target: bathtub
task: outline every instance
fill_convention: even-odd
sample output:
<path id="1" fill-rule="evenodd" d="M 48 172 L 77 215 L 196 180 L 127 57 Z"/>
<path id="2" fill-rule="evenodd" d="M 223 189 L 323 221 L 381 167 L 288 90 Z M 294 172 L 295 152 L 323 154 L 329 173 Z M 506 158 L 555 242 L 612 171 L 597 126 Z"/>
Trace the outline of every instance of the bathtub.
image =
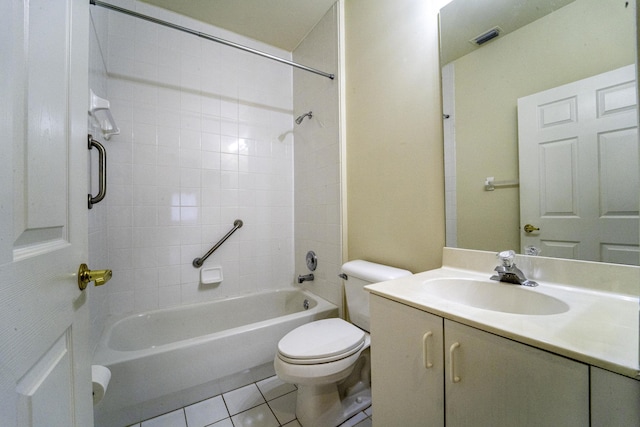
<path id="1" fill-rule="evenodd" d="M 286 333 L 299 326 L 314 320 L 338 316 L 338 307 L 314 295 L 301 290 L 281 290 L 258 293 L 209 302 L 152 311 L 109 320 L 95 352 L 93 364 L 107 366 L 111 371 L 112 376 L 104 398 L 94 408 L 95 427 L 121 427 L 162 414 L 269 376 L 274 374 L 273 364 L 277 343 Z"/>

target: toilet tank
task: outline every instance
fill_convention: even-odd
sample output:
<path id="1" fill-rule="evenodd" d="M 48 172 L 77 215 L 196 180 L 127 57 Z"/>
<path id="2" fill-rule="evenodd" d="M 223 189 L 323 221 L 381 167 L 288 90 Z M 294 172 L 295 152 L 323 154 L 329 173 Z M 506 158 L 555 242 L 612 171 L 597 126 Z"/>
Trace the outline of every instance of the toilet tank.
<path id="1" fill-rule="evenodd" d="M 354 324 L 364 330 L 369 331 L 370 318 L 369 309 L 369 292 L 364 289 L 364 286 L 375 283 L 413 275 L 410 271 L 393 267 L 361 260 L 353 260 L 342 265 L 342 273 L 346 275 L 346 280 L 344 281 L 347 306 L 350 320 Z"/>

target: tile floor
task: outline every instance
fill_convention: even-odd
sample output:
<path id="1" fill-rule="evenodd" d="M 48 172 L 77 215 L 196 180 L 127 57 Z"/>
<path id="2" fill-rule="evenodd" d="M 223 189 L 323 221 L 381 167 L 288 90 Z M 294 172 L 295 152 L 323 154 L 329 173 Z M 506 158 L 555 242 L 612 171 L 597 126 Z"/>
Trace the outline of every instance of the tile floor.
<path id="1" fill-rule="evenodd" d="M 294 385 L 285 383 L 275 376 L 265 379 L 177 410 L 136 424 L 131 427 L 301 427 L 295 416 L 295 405 L 297 389 Z M 357 414 L 339 427 L 372 427 L 372 411 L 371 407 L 366 410 Z"/>

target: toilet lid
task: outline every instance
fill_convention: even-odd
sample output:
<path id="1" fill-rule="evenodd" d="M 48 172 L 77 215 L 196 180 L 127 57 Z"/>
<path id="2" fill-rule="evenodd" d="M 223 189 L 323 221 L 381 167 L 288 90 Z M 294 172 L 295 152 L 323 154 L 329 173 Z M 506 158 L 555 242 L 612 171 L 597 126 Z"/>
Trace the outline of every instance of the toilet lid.
<path id="1" fill-rule="evenodd" d="M 365 332 L 353 325 L 339 318 L 332 318 L 312 322 L 298 327 L 283 337 L 278 344 L 278 350 L 281 358 L 287 362 L 301 364 L 329 362 L 346 357 L 358 351 L 365 345 Z"/>

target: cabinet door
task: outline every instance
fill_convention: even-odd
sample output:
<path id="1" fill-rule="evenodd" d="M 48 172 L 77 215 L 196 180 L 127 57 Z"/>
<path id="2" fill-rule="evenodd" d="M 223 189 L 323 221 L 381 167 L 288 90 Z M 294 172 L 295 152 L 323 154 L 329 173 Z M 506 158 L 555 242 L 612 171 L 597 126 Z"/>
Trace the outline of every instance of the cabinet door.
<path id="1" fill-rule="evenodd" d="M 617 427 L 640 426 L 640 381 L 620 375 L 595 367 L 591 367 L 591 415 L 592 427 Z"/>
<path id="2" fill-rule="evenodd" d="M 445 361 L 446 365 L 445 382 L 446 418 L 448 427 L 469 426 L 516 426 L 520 427 L 559 426 L 589 426 L 589 375 L 588 366 L 553 354 L 445 319 Z"/>
<path id="3" fill-rule="evenodd" d="M 392 426 L 428 426 L 433 427 L 444 426 L 444 388 L 442 347 L 443 343 L 443 319 L 439 317 L 372 294 L 370 299 L 371 321 L 372 398 L 375 408 L 374 425 L 387 427 Z"/>

